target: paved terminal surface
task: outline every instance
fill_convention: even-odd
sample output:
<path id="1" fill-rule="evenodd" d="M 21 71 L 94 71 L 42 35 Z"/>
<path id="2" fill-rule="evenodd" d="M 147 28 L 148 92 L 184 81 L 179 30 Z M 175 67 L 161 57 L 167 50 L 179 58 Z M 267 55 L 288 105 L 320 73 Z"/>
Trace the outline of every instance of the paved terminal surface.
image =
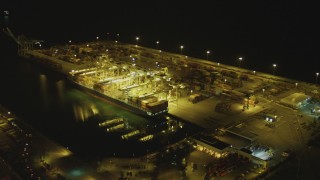
<path id="1" fill-rule="evenodd" d="M 239 121 L 261 111 L 262 107 L 259 105 L 246 111 L 242 111 L 242 105 L 239 103 L 232 103 L 230 111 L 225 112 L 221 113 L 215 111 L 215 107 L 218 103 L 223 101 L 223 99 L 215 97 L 211 97 L 200 102 L 195 104 L 189 102 L 187 97 L 179 98 L 178 104 L 171 104 L 169 107 L 169 113 L 174 115 L 183 119 L 199 126 L 205 128 L 213 129 L 226 126 Z"/>

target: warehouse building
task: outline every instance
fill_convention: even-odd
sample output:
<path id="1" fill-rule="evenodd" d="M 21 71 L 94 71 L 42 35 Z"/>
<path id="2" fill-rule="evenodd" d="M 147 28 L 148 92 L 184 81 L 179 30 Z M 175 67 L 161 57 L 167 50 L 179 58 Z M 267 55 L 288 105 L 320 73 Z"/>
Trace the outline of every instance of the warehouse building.
<path id="1" fill-rule="evenodd" d="M 294 93 L 290 95 L 284 98 L 283 98 L 280 100 L 281 104 L 285 105 L 292 108 L 297 109 L 302 106 L 306 104 L 310 98 L 310 96 L 308 96 L 302 93 Z"/>
<path id="2" fill-rule="evenodd" d="M 196 148 L 201 151 L 205 152 L 218 158 L 219 158 L 225 154 L 226 153 L 228 153 L 228 151 L 231 146 L 231 145 L 221 141 L 213 137 L 213 136 L 201 134 L 197 134 L 199 135 L 194 136 L 193 139 L 196 144 Z"/>

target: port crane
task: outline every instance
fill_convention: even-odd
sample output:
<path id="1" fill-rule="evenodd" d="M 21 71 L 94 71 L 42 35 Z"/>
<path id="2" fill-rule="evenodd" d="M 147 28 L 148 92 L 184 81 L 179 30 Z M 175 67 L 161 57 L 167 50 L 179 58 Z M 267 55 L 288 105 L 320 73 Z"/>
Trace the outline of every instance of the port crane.
<path id="1" fill-rule="evenodd" d="M 39 40 L 31 39 L 28 38 L 23 35 L 19 35 L 17 38 L 8 27 L 7 27 L 3 29 L 3 32 L 10 37 L 17 43 L 18 47 L 18 54 L 20 55 L 24 55 L 26 51 L 31 50 L 33 49 L 35 44 L 38 44 L 41 48 L 41 43 L 45 42 L 43 40 Z"/>

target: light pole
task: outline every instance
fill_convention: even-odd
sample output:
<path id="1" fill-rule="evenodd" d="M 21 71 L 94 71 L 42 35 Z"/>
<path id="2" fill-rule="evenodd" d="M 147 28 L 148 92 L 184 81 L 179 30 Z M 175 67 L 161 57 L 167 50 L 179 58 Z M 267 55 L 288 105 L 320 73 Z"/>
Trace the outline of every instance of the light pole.
<path id="1" fill-rule="evenodd" d="M 208 57 L 210 53 L 210 52 L 208 49 L 206 52 L 206 58 L 208 61 Z"/>
<path id="2" fill-rule="evenodd" d="M 109 37 L 110 33 L 108 31 L 107 33 L 107 40 L 109 40 Z"/>
<path id="3" fill-rule="evenodd" d="M 276 64 L 273 64 L 273 76 L 275 74 L 275 70 L 277 66 Z"/>
<path id="4" fill-rule="evenodd" d="M 70 46 L 72 42 L 71 40 L 67 41 L 69 42 L 69 45 L 67 45 L 68 49 L 69 52 L 70 50 Z"/>
<path id="5" fill-rule="evenodd" d="M 319 72 L 317 72 L 316 75 L 316 86 L 317 84 L 319 74 Z"/>
<path id="6" fill-rule="evenodd" d="M 182 54 L 182 51 L 184 47 L 182 44 L 180 47 L 180 54 Z"/>
<path id="7" fill-rule="evenodd" d="M 120 39 L 120 34 L 118 33 L 116 34 L 117 38 L 116 36 L 116 41 L 119 41 Z"/>
<path id="8" fill-rule="evenodd" d="M 238 58 L 239 62 L 239 69 L 241 65 L 241 61 L 244 59 L 241 57 Z"/>
<path id="9" fill-rule="evenodd" d="M 138 46 L 138 42 L 140 38 L 138 37 L 134 38 L 136 39 L 137 46 Z"/>
<path id="10" fill-rule="evenodd" d="M 159 49 L 159 41 L 156 41 L 157 49 Z"/>

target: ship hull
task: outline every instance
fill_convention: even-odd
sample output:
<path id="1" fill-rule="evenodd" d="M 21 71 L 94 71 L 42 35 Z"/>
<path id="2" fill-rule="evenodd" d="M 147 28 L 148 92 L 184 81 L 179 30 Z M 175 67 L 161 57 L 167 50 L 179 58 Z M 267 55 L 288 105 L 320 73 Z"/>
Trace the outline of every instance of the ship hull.
<path id="1" fill-rule="evenodd" d="M 121 101 L 111 97 L 103 94 L 97 91 L 87 87 L 81 85 L 71 79 L 68 80 L 73 84 L 73 85 L 87 93 L 95 97 L 102 98 L 102 99 L 107 101 L 118 106 L 135 114 L 142 116 L 146 118 L 153 118 L 158 116 L 167 114 L 168 111 L 163 112 L 156 115 L 152 115 L 148 114 L 148 112 L 143 110 Z"/>

